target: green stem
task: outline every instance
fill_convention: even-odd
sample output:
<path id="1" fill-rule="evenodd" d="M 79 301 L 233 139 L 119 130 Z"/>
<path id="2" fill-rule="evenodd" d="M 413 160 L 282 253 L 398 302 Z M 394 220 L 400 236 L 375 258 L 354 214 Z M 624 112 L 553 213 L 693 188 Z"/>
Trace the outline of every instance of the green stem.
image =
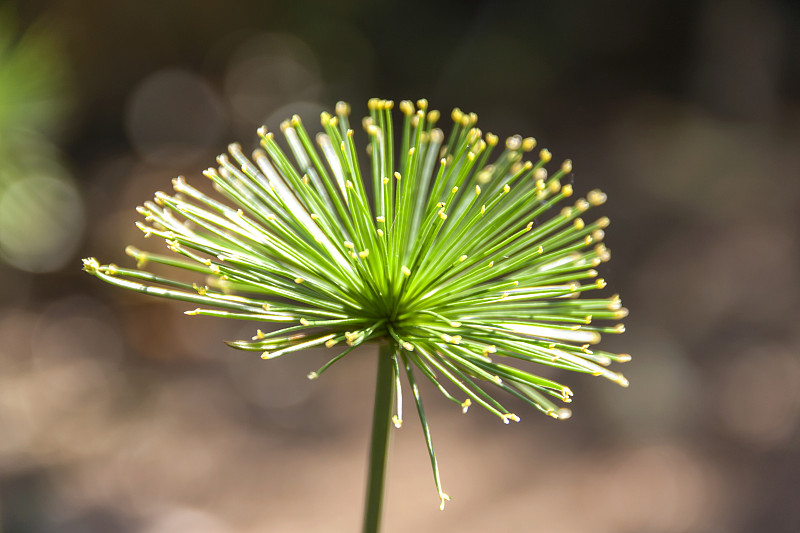
<path id="1" fill-rule="evenodd" d="M 392 404 L 394 391 L 393 358 L 395 348 L 393 343 L 388 342 L 381 344 L 378 356 L 377 379 L 375 394 L 373 420 L 370 450 L 367 493 L 363 527 L 363 533 L 378 533 L 380 524 L 386 463 L 388 446 L 390 421 L 392 416 Z"/>

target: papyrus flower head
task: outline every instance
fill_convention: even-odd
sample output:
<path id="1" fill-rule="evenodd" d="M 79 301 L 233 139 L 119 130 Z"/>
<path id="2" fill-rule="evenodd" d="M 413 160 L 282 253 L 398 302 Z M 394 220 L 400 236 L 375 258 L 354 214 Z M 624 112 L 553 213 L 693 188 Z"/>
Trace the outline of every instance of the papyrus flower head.
<path id="1" fill-rule="evenodd" d="M 219 195 L 208 196 L 180 177 L 173 180 L 174 195 L 160 192 L 138 209 L 145 221 L 137 223 L 145 235 L 164 239 L 171 254 L 160 255 L 127 248 L 139 269 L 101 265 L 93 258 L 84 260 L 84 268 L 104 281 L 140 292 L 197 304 L 186 314 L 236 318 L 264 324 L 251 339 L 228 343 L 235 348 L 260 352 L 263 359 L 272 359 L 315 346 L 325 346 L 335 354 L 329 362 L 308 375 L 313 379 L 364 342 L 385 342 L 393 346 L 395 426 L 402 425 L 402 376 L 406 377 L 420 416 L 442 505 L 445 499 L 416 380 L 426 379 L 465 412 L 475 403 L 507 423 L 520 419 L 502 405 L 499 389 L 558 419 L 569 418 L 572 393 L 567 386 L 536 374 L 538 364 L 600 376 L 627 387 L 627 380 L 608 365 L 629 360 L 629 356 L 595 349 L 603 333 L 621 333 L 625 328 L 616 322 L 628 314 L 618 296 L 593 296 L 606 286 L 595 269 L 611 255 L 602 242 L 608 218 L 586 219 L 589 210 L 607 199 L 598 189 L 574 200 L 569 159 L 549 171 L 552 154 L 546 149 L 535 152 L 536 140 L 512 135 L 504 141 L 477 128 L 477 115 L 453 109 L 453 126 L 447 134 L 436 126 L 441 113 L 428 109 L 427 100 L 399 102 L 401 123 L 395 132 L 393 102 L 372 98 L 362 125 L 368 136 L 367 158 L 359 157 L 346 103 L 338 103 L 335 115 L 321 114 L 322 132 L 313 140 L 297 115 L 284 122 L 279 129 L 289 153 L 280 147 L 274 133 L 260 128 L 261 147 L 248 158 L 237 143 L 217 159 L 218 167 L 203 172 Z M 196 275 L 195 282 L 160 276 L 140 269 L 155 262 Z"/>

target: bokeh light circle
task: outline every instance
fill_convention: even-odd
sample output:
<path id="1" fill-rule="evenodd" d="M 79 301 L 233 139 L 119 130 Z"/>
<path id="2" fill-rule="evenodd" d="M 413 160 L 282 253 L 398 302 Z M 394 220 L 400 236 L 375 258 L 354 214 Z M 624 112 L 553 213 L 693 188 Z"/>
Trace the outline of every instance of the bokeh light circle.
<path id="1" fill-rule="evenodd" d="M 72 182 L 66 179 L 44 175 L 38 176 L 34 175 L 14 181 L 0 191 L 0 256 L 9 264 L 22 270 L 33 272 L 51 272 L 59 269 L 72 259 L 82 238 L 85 225 L 85 212 L 84 203 L 80 193 Z"/>
<path id="2" fill-rule="evenodd" d="M 153 73 L 141 82 L 133 91 L 127 106 L 125 124 L 128 136 L 132 145 L 141 156 L 154 163 L 183 162 L 205 155 L 206 150 L 215 149 L 220 142 L 227 123 L 224 108 L 215 91 L 208 82 L 198 75 L 180 69 L 167 69 Z"/>

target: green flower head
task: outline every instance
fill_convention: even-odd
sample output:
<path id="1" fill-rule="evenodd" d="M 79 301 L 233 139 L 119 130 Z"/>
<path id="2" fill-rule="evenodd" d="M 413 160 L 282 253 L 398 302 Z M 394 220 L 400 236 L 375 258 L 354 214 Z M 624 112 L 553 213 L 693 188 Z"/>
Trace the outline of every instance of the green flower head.
<path id="1" fill-rule="evenodd" d="M 399 102 L 401 123 L 395 132 L 393 101 L 371 99 L 362 125 L 369 139 L 366 160 L 360 160 L 349 118 L 350 106 L 340 102 L 334 115 L 324 113 L 314 142 L 297 115 L 280 126 L 286 152 L 265 126 L 258 130 L 262 145 L 248 159 L 236 143 L 217 159 L 218 167 L 203 172 L 219 195 L 208 196 L 179 177 L 173 180 L 174 195 L 160 192 L 138 209 L 145 221 L 137 223 L 146 236 L 164 238 L 172 255 L 151 254 L 129 247 L 126 252 L 138 261 L 138 270 L 100 264 L 93 258 L 84 260 L 84 269 L 109 283 L 144 293 L 198 304 L 186 313 L 279 324 L 277 328 L 257 329 L 253 338 L 228 343 L 236 349 L 258 351 L 265 360 L 323 345 L 337 354 L 308 377 L 313 379 L 363 343 L 374 342 L 390 347 L 393 370 L 394 425 L 402 425 L 402 375 L 408 381 L 422 424 L 442 505 L 448 496 L 441 490 L 437 465 L 417 385 L 419 379 L 429 380 L 444 396 L 465 411 L 475 403 L 507 423 L 520 419 L 499 402 L 497 388 L 558 419 L 569 418 L 572 392 L 567 386 L 534 373 L 537 364 L 600 376 L 627 387 L 627 379 L 607 367 L 631 357 L 594 349 L 604 333 L 622 333 L 623 325 L 611 323 L 628 315 L 618 296 L 583 297 L 606 286 L 594 268 L 611 257 L 602 242 L 608 218 L 584 221 L 585 212 L 607 199 L 598 189 L 573 202 L 570 160 L 548 172 L 552 155 L 546 148 L 535 154 L 536 140 L 512 135 L 501 145 L 497 136 L 476 128 L 477 115 L 454 109 L 449 134 L 436 126 L 441 113 L 429 109 L 427 100 Z M 182 281 L 140 270 L 149 263 L 158 263 L 197 275 L 198 282 Z"/>

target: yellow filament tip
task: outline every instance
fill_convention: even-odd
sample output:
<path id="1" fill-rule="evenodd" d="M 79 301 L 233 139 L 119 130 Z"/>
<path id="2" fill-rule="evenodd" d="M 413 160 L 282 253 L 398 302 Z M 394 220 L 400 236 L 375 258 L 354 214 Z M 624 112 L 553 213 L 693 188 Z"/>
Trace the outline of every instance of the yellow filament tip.
<path id="1" fill-rule="evenodd" d="M 463 415 L 467 413 L 472 403 L 470 399 L 468 397 L 461 405 Z"/>
<path id="2" fill-rule="evenodd" d="M 536 144 L 536 139 L 532 137 L 528 137 L 528 138 L 523 139 L 521 146 L 523 150 L 523 151 L 528 152 L 532 151 L 535 148 Z"/>
<path id="3" fill-rule="evenodd" d="M 506 413 L 501 415 L 502 420 L 505 424 L 509 424 L 510 421 L 519 422 L 520 418 L 516 415 L 512 413 Z"/>

